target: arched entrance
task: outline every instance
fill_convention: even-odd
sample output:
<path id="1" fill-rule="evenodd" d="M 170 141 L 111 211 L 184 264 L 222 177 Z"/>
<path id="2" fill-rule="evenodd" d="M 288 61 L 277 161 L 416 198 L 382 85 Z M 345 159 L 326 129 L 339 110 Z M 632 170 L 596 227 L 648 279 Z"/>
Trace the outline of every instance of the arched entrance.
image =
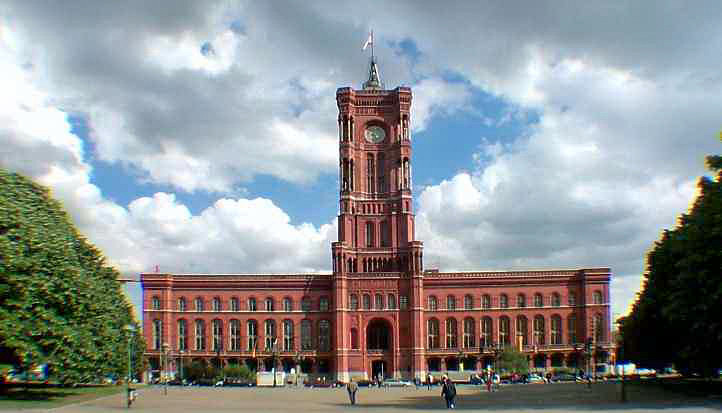
<path id="1" fill-rule="evenodd" d="M 390 376 L 388 366 L 385 360 L 373 360 L 371 366 L 372 378 L 376 378 L 381 377 L 385 378 Z"/>
<path id="2" fill-rule="evenodd" d="M 392 339 L 392 329 L 390 324 L 388 321 L 381 319 L 375 319 L 370 322 L 367 328 L 367 339 L 366 341 L 368 350 L 390 350 Z"/>

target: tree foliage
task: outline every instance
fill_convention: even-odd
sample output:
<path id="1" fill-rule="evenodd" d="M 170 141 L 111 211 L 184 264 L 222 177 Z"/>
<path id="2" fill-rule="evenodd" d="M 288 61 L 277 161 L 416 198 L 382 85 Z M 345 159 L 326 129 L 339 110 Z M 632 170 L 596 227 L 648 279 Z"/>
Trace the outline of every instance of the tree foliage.
<path id="1" fill-rule="evenodd" d="M 134 322 L 132 308 L 122 292 L 117 271 L 106 264 L 102 253 L 79 234 L 58 201 L 51 198 L 47 189 L 21 176 L 0 169 L 0 352 L 23 367 L 47 363 L 53 375 L 65 382 L 80 382 L 108 375 L 124 376 L 128 370 L 128 355 L 129 333 L 123 327 Z M 133 334 L 134 362 L 136 370 L 141 366 L 144 346 L 141 333 Z"/>
<path id="2" fill-rule="evenodd" d="M 522 374 L 527 374 L 529 369 L 529 362 L 526 355 L 513 348 L 507 348 L 499 355 L 498 364 L 500 370 L 506 372 L 512 372 Z"/>
<path id="3" fill-rule="evenodd" d="M 682 215 L 675 230 L 665 230 L 648 255 L 643 289 L 630 314 L 619 321 L 625 349 L 625 359 L 652 367 L 663 367 L 673 362 L 680 371 L 710 375 L 722 365 L 722 352 L 718 351 L 722 343 L 722 318 L 719 314 L 722 301 L 722 156 L 709 156 L 706 163 L 716 174 L 715 178 L 702 177 L 698 184 L 699 194 L 688 214 Z"/>

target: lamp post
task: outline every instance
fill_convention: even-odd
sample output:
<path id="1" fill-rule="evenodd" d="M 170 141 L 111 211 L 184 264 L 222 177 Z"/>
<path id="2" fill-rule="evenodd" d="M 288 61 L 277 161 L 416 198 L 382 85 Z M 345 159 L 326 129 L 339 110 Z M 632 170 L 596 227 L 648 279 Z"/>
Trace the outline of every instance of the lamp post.
<path id="1" fill-rule="evenodd" d="M 129 324 L 124 327 L 124 329 L 128 334 L 128 376 L 126 382 L 126 390 L 127 408 L 129 408 L 131 404 L 132 400 L 131 395 L 130 383 L 132 376 L 132 343 L 135 331 L 135 327 L 131 324 Z"/>
<path id="2" fill-rule="evenodd" d="M 169 367 L 168 362 L 170 347 L 168 343 L 164 343 L 162 346 L 162 349 L 165 362 L 164 365 L 164 372 L 163 370 L 162 375 L 164 386 L 164 395 L 167 395 L 168 377 L 168 371 Z"/>
<path id="3" fill-rule="evenodd" d="M 272 353 L 272 363 L 273 385 L 274 389 L 277 385 L 276 371 L 277 365 L 277 361 L 276 361 L 278 353 L 277 340 L 276 338 L 273 338 Z"/>
<path id="4" fill-rule="evenodd" d="M 300 374 L 300 366 L 301 354 L 300 350 L 297 350 L 294 358 L 296 371 L 295 378 L 295 385 L 297 388 L 298 384 L 298 378 Z"/>
<path id="5" fill-rule="evenodd" d="M 182 350 L 179 350 L 179 356 L 180 374 L 180 382 L 182 386 L 183 384 L 183 358 L 184 350 L 180 349 Z"/>

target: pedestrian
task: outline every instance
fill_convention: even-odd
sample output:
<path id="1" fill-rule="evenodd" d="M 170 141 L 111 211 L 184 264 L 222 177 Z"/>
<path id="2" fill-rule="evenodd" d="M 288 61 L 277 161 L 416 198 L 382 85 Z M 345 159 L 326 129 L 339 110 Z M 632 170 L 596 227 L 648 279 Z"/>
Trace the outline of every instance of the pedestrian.
<path id="1" fill-rule="evenodd" d="M 493 383 L 497 392 L 500 388 L 500 381 L 501 383 L 500 376 L 497 374 L 499 373 L 494 372 L 493 379 Z"/>
<path id="2" fill-rule="evenodd" d="M 456 391 L 455 386 L 452 380 L 445 375 L 443 375 L 442 378 L 442 393 L 441 393 L 445 400 L 447 405 L 447 408 L 451 409 L 455 409 L 455 403 Z"/>
<path id="3" fill-rule="evenodd" d="M 433 380 L 433 376 L 429 373 L 427 376 L 427 390 L 431 391 L 431 388 Z"/>
<path id="4" fill-rule="evenodd" d="M 351 405 L 355 405 L 356 399 L 356 393 L 358 389 L 358 387 L 357 383 L 351 380 L 347 385 L 347 389 Z"/>
<path id="5" fill-rule="evenodd" d="M 488 371 L 487 372 L 486 378 L 487 390 L 488 392 L 492 392 L 492 374 L 490 370 Z"/>

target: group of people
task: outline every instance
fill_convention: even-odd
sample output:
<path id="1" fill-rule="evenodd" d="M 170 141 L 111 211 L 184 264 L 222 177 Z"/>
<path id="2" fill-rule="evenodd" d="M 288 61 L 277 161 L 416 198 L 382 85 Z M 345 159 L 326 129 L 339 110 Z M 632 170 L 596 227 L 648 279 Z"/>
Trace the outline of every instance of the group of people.
<path id="1" fill-rule="evenodd" d="M 456 389 L 453 380 L 450 379 L 444 374 L 441 379 L 441 395 L 446 402 L 447 408 L 451 409 L 455 409 Z M 346 386 L 351 405 L 356 405 L 356 394 L 358 390 L 358 384 L 352 380 L 347 383 Z M 429 375 L 427 377 L 427 385 L 429 389 L 433 381 L 433 376 Z M 420 384 L 420 380 L 415 380 L 415 384 Z"/>

